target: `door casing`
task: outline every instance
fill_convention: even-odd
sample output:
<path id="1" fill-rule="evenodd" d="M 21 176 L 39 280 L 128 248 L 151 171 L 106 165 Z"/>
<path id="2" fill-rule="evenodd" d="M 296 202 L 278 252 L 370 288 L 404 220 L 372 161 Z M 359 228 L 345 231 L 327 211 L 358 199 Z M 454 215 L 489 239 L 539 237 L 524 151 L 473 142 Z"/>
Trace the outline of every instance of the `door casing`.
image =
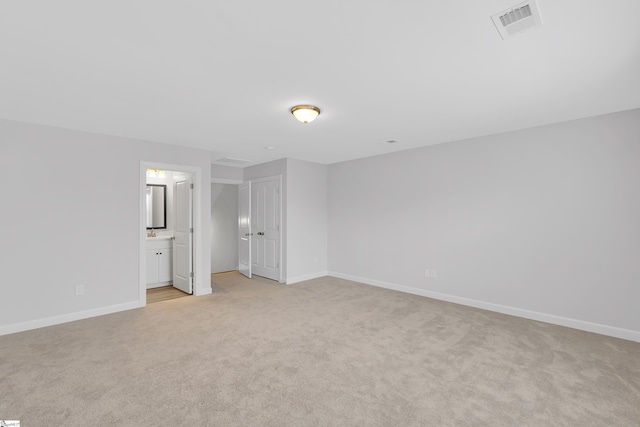
<path id="1" fill-rule="evenodd" d="M 238 258 L 238 271 L 245 276 L 250 279 L 252 278 L 252 250 L 251 245 L 252 241 L 251 236 L 252 232 L 251 203 L 251 195 L 252 181 L 246 181 L 238 186 L 238 222 L 237 226 Z"/>

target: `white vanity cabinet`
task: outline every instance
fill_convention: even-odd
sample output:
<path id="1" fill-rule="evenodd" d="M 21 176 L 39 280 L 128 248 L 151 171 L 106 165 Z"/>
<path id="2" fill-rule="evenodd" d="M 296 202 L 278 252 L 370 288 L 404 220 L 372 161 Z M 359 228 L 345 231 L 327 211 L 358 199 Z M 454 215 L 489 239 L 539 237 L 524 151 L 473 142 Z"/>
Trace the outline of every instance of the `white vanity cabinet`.
<path id="1" fill-rule="evenodd" d="M 168 238 L 167 239 L 159 238 L 147 238 L 146 263 L 146 284 L 148 289 L 163 286 L 171 285 L 172 281 L 172 240 Z"/>

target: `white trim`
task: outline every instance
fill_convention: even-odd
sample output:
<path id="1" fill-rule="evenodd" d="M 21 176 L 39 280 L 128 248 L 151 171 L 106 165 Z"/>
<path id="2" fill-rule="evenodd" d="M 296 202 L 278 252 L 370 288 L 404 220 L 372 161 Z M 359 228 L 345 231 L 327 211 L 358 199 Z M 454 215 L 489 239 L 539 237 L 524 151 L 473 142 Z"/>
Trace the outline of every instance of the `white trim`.
<path id="1" fill-rule="evenodd" d="M 274 175 L 272 176 L 271 176 L 255 178 L 250 179 L 249 181 L 254 182 L 265 182 L 272 181 L 278 179 L 282 180 L 282 175 Z"/>
<path id="2" fill-rule="evenodd" d="M 197 296 L 202 296 L 212 294 L 212 287 L 207 287 L 209 288 L 196 288 L 198 289 Z M 195 291 L 196 287 L 195 289 L 194 287 L 194 293 Z"/>
<path id="3" fill-rule="evenodd" d="M 431 298 L 500 313 L 576 329 L 633 341 L 640 342 L 640 331 L 626 329 L 574 319 L 513 307 L 436 292 L 421 289 L 377 280 L 364 278 L 336 272 L 329 271 L 328 275 L 334 277 L 359 282 L 365 284 Z"/>
<path id="4" fill-rule="evenodd" d="M 79 312 L 71 313 L 49 317 L 13 324 L 7 325 L 0 327 L 0 336 L 41 328 L 65 323 L 114 313 L 139 308 L 139 301 L 131 301 L 131 302 L 103 307 Z"/>
<path id="5" fill-rule="evenodd" d="M 217 178 L 213 178 L 212 176 L 211 181 L 211 183 L 224 184 L 229 184 L 236 185 L 241 184 L 245 181 L 233 179 Z"/>
<path id="6" fill-rule="evenodd" d="M 171 281 L 167 281 L 165 282 L 159 282 L 147 285 L 147 290 L 152 289 L 169 286 L 172 286 L 172 282 Z"/>
<path id="7" fill-rule="evenodd" d="M 325 269 L 325 271 L 303 275 L 287 279 L 286 282 L 287 285 L 309 280 L 311 280 L 317 278 L 324 277 L 328 275 L 328 273 Z"/>
<path id="8" fill-rule="evenodd" d="M 153 164 L 141 161 L 140 166 L 140 187 L 139 210 L 139 254 L 138 258 L 139 272 L 139 281 L 138 285 L 139 289 L 138 302 L 139 307 L 146 307 L 146 225 L 144 215 L 146 208 L 145 204 L 146 190 L 146 169 L 150 167 Z"/>

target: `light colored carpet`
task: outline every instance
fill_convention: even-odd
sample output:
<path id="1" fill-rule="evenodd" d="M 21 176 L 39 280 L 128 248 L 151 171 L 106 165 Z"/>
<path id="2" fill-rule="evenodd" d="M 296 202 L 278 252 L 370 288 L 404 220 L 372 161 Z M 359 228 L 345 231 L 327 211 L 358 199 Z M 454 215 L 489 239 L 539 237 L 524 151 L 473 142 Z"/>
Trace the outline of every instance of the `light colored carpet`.
<path id="1" fill-rule="evenodd" d="M 213 276 L 214 295 L 176 299 L 136 310 L 0 337 L 0 419 L 20 419 L 24 426 L 451 426 L 640 426 L 640 344 L 446 303 L 333 278 L 322 278 L 286 287 L 264 279 L 246 280 L 235 272 Z"/>

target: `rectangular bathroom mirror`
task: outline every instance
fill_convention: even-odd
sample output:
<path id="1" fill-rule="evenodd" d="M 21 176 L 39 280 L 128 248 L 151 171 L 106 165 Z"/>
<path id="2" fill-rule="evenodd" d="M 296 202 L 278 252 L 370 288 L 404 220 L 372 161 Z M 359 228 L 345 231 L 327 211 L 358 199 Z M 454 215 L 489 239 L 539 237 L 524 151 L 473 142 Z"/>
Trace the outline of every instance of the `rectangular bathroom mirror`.
<path id="1" fill-rule="evenodd" d="M 146 193 L 147 221 L 147 229 L 166 229 L 166 185 L 154 184 L 147 184 Z"/>

